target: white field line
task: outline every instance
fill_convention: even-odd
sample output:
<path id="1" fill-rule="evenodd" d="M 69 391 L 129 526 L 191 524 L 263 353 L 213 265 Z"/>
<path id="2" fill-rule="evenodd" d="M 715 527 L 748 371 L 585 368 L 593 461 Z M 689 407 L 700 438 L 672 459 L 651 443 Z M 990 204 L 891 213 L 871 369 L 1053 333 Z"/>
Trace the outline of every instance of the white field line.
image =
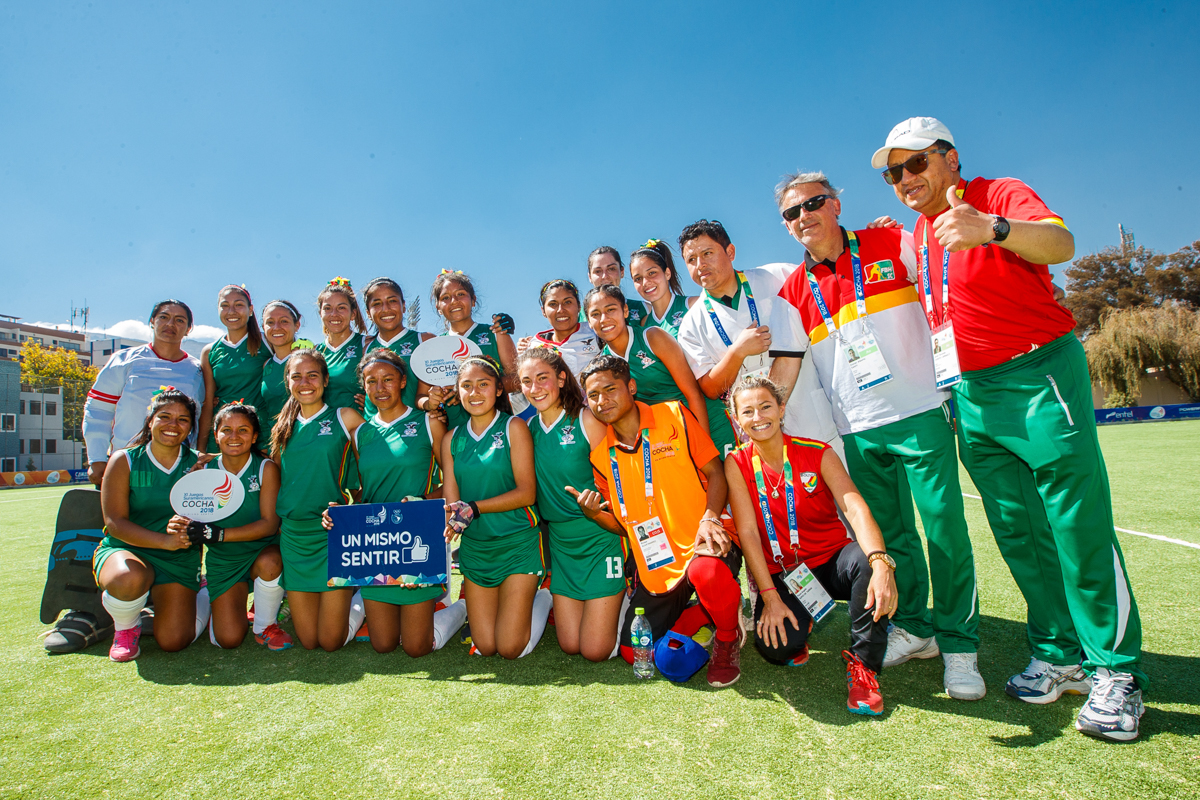
<path id="1" fill-rule="evenodd" d="M 1163 536 L 1141 532 L 1114 526 L 1115 530 L 1129 534 L 1183 546 L 1195 549 L 1200 549 L 1200 544 Z M 981 496 L 965 493 L 961 493 L 965 497 L 981 500 Z"/>
<path id="2" fill-rule="evenodd" d="M 0 501 L 0 504 L 38 501 L 43 500 L 61 500 L 61 496 L 46 496 L 42 497 L 24 498 L 16 500 L 8 500 Z"/>

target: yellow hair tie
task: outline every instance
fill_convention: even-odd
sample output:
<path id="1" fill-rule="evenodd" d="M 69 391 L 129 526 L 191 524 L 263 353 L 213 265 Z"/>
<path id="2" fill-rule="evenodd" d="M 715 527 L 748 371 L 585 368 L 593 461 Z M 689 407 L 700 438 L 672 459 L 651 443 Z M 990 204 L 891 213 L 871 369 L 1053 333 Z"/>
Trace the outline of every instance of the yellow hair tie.
<path id="1" fill-rule="evenodd" d="M 657 247 L 661 242 L 661 240 L 652 238 L 647 240 L 645 244 L 642 246 L 643 248 L 652 249 Z"/>
<path id="2" fill-rule="evenodd" d="M 346 278 L 339 276 L 331 280 L 330 280 L 328 285 L 333 286 L 341 286 L 349 288 L 351 283 Z"/>

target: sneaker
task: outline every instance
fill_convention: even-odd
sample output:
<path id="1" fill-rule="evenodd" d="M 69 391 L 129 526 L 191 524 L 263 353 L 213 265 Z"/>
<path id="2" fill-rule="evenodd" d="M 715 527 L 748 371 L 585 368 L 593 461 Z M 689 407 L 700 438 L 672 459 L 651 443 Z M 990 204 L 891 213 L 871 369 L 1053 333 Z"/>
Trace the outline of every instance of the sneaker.
<path id="1" fill-rule="evenodd" d="M 944 676 L 944 687 L 951 698 L 962 700 L 980 700 L 986 695 L 985 683 L 978 669 L 977 653 L 943 653 L 945 665 Z"/>
<path id="2" fill-rule="evenodd" d="M 715 640 L 715 629 L 711 626 L 702 626 L 691 638 L 698 644 L 707 649 L 711 649 L 712 645 Z"/>
<path id="3" fill-rule="evenodd" d="M 806 642 L 801 651 L 786 663 L 786 666 L 791 667 L 798 667 L 806 665 L 808 662 L 810 654 L 808 642 Z"/>
<path id="4" fill-rule="evenodd" d="M 854 714 L 878 716 L 882 714 L 884 709 L 876 674 L 866 667 L 859 657 L 847 651 L 843 651 L 842 656 L 846 663 L 846 676 L 848 687 L 847 709 Z"/>
<path id="5" fill-rule="evenodd" d="M 370 638 L 367 625 L 365 621 L 360 627 L 355 635 L 355 641 L 362 642 L 370 641 Z"/>
<path id="6" fill-rule="evenodd" d="M 935 637 L 923 638 L 914 636 L 899 626 L 894 625 L 889 629 L 883 667 L 888 668 L 898 665 L 914 658 L 927 659 L 938 656 L 940 651 Z"/>
<path id="7" fill-rule="evenodd" d="M 292 647 L 293 641 L 289 634 L 282 630 L 278 624 L 273 623 L 266 628 L 262 633 L 255 634 L 255 638 L 258 644 L 266 646 L 268 650 L 275 651 L 281 651 Z"/>
<path id="8" fill-rule="evenodd" d="M 473 643 L 469 620 L 459 629 L 458 635 L 460 644 L 472 645 Z"/>
<path id="9" fill-rule="evenodd" d="M 1118 741 L 1130 741 L 1137 738 L 1140 719 L 1144 713 L 1142 693 L 1130 673 L 1114 672 L 1104 668 L 1098 668 L 1093 676 L 1091 691 L 1074 724 L 1077 730 L 1094 737 Z"/>
<path id="10" fill-rule="evenodd" d="M 1033 657 L 1024 672 L 1009 679 L 1004 690 L 1007 694 L 1022 701 L 1035 704 L 1046 704 L 1054 702 L 1063 694 L 1085 694 L 1092 690 L 1092 681 L 1079 665 L 1057 666 Z"/>
<path id="11" fill-rule="evenodd" d="M 115 631 L 113 643 L 110 648 L 109 657 L 112 662 L 127 662 L 137 658 L 140 654 L 139 640 L 141 633 L 141 628 L 136 626 L 129 629 Z"/>
<path id="12" fill-rule="evenodd" d="M 715 688 L 721 688 L 729 686 L 737 682 L 740 678 L 740 649 L 746 638 L 745 630 L 739 629 L 739 634 L 736 640 L 729 642 L 714 639 L 711 658 L 706 676 L 708 684 Z"/>

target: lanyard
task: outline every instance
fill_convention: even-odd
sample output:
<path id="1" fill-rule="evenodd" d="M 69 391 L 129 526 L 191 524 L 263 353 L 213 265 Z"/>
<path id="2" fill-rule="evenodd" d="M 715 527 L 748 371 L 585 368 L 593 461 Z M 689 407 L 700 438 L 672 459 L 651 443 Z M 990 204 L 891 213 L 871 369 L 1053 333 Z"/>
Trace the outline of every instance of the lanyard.
<path id="1" fill-rule="evenodd" d="M 650 445 L 648 428 L 641 431 L 642 447 L 642 457 L 644 472 L 644 484 L 645 496 L 652 501 L 653 495 L 653 489 Z M 624 520 L 628 522 L 629 518 L 625 504 L 615 446 L 609 447 L 610 468 L 621 514 Z"/>
<path id="2" fill-rule="evenodd" d="M 736 271 L 739 283 L 746 298 L 748 307 L 754 327 L 759 327 L 760 319 L 750 285 L 743 272 Z M 732 347 L 732 341 L 721 324 L 710 301 L 710 296 L 705 290 L 703 301 L 709 316 L 718 334 L 726 347 Z"/>
<path id="3" fill-rule="evenodd" d="M 867 313 L 863 276 L 857 237 L 853 231 L 847 232 L 851 254 L 852 271 L 857 315 L 860 320 L 865 320 Z M 838 331 L 821 293 L 818 282 L 806 266 L 805 273 L 809 283 L 811 292 L 825 325 L 829 338 L 838 338 Z M 836 263 L 834 271 L 836 276 Z"/>
<path id="4" fill-rule="evenodd" d="M 920 249 L 921 265 L 922 293 L 927 316 L 931 329 L 939 327 L 940 323 L 935 314 L 933 305 L 928 253 L 928 237 L 929 221 L 925 218 L 924 222 L 922 244 Z M 950 255 L 949 250 L 943 249 L 942 276 L 942 319 L 949 318 L 949 291 L 948 270 Z"/>
<path id="5" fill-rule="evenodd" d="M 783 558 L 769 506 L 761 461 L 756 452 L 752 457 L 752 464 L 756 482 L 760 509 L 775 561 L 782 564 Z M 799 549 L 798 527 L 796 517 L 793 477 L 791 465 L 788 459 L 785 442 L 783 475 L 784 479 L 789 532 L 789 539 L 793 554 Z"/>

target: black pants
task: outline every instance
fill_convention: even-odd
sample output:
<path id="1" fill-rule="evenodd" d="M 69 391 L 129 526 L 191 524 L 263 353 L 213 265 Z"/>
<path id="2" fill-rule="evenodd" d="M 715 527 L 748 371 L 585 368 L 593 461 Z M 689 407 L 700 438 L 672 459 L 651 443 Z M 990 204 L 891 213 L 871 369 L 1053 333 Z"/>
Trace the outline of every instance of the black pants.
<path id="1" fill-rule="evenodd" d="M 887 642 L 888 617 L 882 617 L 878 623 L 873 620 L 873 611 L 865 608 L 867 593 L 872 573 L 865 554 L 856 542 L 850 541 L 830 561 L 810 570 L 826 591 L 834 600 L 847 600 L 849 604 L 851 652 L 859 657 L 867 667 L 876 673 L 880 673 Z M 781 572 L 771 576 L 778 594 L 799 621 L 800 629 L 795 631 L 785 619 L 784 628 L 787 638 L 777 647 L 772 648 L 763 637 L 755 636 L 756 647 L 767 662 L 783 665 L 800 653 L 807 641 L 810 616 L 802 604 L 788 588 Z M 756 624 L 761 618 L 764 605 L 761 592 L 756 603 L 754 615 Z"/>
<path id="2" fill-rule="evenodd" d="M 675 586 L 664 594 L 656 595 L 649 592 L 638 579 L 635 565 L 634 570 L 634 587 L 622 625 L 620 642 L 627 645 L 630 641 L 632 624 L 636 614 L 636 608 L 642 607 L 651 626 L 653 638 L 656 642 L 671 629 L 688 606 L 695 592 L 695 588 L 685 574 Z M 742 556 L 739 547 L 732 545 L 729 553 L 719 558 L 728 568 L 737 581 L 742 565 Z M 628 564 L 634 564 L 633 558 L 629 557 Z"/>

